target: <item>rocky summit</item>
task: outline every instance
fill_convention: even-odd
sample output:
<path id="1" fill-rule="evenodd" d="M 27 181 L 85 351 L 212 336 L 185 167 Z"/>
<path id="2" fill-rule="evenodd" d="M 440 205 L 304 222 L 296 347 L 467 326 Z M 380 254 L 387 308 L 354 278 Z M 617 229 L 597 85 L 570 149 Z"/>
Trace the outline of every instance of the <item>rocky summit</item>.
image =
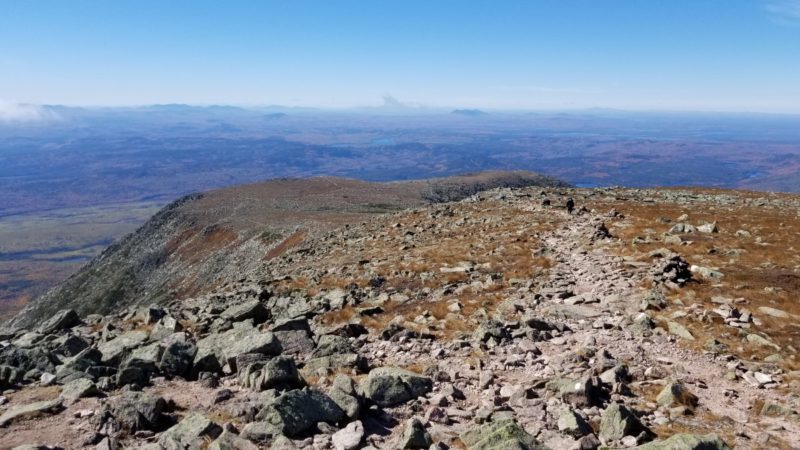
<path id="1" fill-rule="evenodd" d="M 798 448 L 800 392 L 798 293 L 800 289 L 800 196 L 712 190 L 485 186 L 486 190 L 439 198 L 275 238 L 269 249 L 249 248 L 236 257 L 266 252 L 271 256 L 246 270 L 208 290 L 147 297 L 146 289 L 128 289 L 116 306 L 104 286 L 90 292 L 97 309 L 79 297 L 91 273 L 46 298 L 46 308 L 33 305 L 0 336 L 0 448 L 193 449 L 464 449 L 471 450 L 635 448 L 672 450 Z M 139 242 L 153 243 L 140 235 L 116 246 L 133 255 Z M 108 272 L 109 252 L 87 267 Z M 127 287 L 146 272 L 124 279 Z"/>

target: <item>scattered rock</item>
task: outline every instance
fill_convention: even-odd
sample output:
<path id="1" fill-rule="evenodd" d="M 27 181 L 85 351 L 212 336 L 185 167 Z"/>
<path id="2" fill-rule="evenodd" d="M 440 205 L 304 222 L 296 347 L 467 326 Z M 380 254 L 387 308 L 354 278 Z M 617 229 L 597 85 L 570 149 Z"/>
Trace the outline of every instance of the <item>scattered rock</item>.
<path id="1" fill-rule="evenodd" d="M 333 445 L 336 450 L 354 450 L 360 448 L 361 442 L 364 436 L 364 428 L 361 421 L 355 421 L 350 423 L 344 428 L 338 431 L 332 435 L 332 441 Z"/>
<path id="2" fill-rule="evenodd" d="M 223 431 L 221 427 L 205 417 L 196 413 L 192 413 L 184 418 L 176 425 L 164 432 L 158 439 L 158 444 L 165 450 L 200 450 L 206 446 L 208 441 L 215 439 L 221 435 Z"/>
<path id="3" fill-rule="evenodd" d="M 432 389 L 432 379 L 407 370 L 391 367 L 382 367 L 371 370 L 359 387 L 363 396 L 382 407 L 395 406 L 426 394 Z"/>

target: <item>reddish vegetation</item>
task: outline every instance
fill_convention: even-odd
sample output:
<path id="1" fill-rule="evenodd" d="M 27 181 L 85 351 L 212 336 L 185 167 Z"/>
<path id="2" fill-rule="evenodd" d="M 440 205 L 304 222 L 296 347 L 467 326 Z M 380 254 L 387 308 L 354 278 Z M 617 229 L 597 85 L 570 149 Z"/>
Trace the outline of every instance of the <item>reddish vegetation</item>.
<path id="1" fill-rule="evenodd" d="M 277 257 L 283 254 L 288 250 L 298 246 L 305 240 L 307 233 L 301 230 L 293 233 L 274 247 L 268 251 L 264 258 L 266 261 Z"/>

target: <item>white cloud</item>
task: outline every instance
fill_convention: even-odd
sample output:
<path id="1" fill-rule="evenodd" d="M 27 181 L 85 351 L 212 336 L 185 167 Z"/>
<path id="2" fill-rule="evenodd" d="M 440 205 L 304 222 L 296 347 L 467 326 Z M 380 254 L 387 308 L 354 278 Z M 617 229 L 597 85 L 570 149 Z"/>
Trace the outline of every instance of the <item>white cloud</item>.
<path id="1" fill-rule="evenodd" d="M 47 109 L 37 105 L 17 103 L 0 99 L 0 122 L 8 123 L 15 122 L 34 122 L 57 119 L 57 115 L 53 112 Z"/>
<path id="2" fill-rule="evenodd" d="M 800 0 L 764 0 L 764 7 L 772 20 L 778 24 L 787 25 L 800 25 Z"/>

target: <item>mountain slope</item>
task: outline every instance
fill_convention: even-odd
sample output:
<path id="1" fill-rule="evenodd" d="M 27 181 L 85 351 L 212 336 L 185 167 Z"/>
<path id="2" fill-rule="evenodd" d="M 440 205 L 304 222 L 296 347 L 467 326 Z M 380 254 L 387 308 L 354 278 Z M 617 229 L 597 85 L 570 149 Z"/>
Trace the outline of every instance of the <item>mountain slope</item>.
<path id="1" fill-rule="evenodd" d="M 101 448 L 309 448 L 321 450 L 348 448 L 566 449 L 631 448 L 643 449 L 792 449 L 800 432 L 798 359 L 800 309 L 795 300 L 800 284 L 798 196 L 715 190 L 534 188 L 490 190 L 456 201 L 364 216 L 359 223 L 311 232 L 284 245 L 264 267 L 205 295 L 179 297 L 162 307 L 119 307 L 110 315 L 79 316 L 66 310 L 32 329 L 0 334 L 0 388 L 12 388 L 0 410 L 0 450 L 34 442 L 75 449 L 98 441 Z M 571 198 L 576 204 L 572 214 L 564 207 Z"/>
<path id="2" fill-rule="evenodd" d="M 455 200 L 485 189 L 506 186 L 557 186 L 565 184 L 553 179 L 528 172 L 487 172 L 457 177 L 392 183 L 370 183 L 356 180 L 327 177 L 304 179 L 282 179 L 222 189 L 185 197 L 167 206 L 136 231 L 108 247 L 104 252 L 59 286 L 28 305 L 10 322 L 15 326 L 27 326 L 64 308 L 71 308 L 83 315 L 93 313 L 108 314 L 131 305 L 163 304 L 172 299 L 205 293 L 247 275 L 255 275 L 276 256 L 303 243 L 310 235 L 338 226 L 357 223 L 372 215 L 425 205 L 431 202 Z"/>

